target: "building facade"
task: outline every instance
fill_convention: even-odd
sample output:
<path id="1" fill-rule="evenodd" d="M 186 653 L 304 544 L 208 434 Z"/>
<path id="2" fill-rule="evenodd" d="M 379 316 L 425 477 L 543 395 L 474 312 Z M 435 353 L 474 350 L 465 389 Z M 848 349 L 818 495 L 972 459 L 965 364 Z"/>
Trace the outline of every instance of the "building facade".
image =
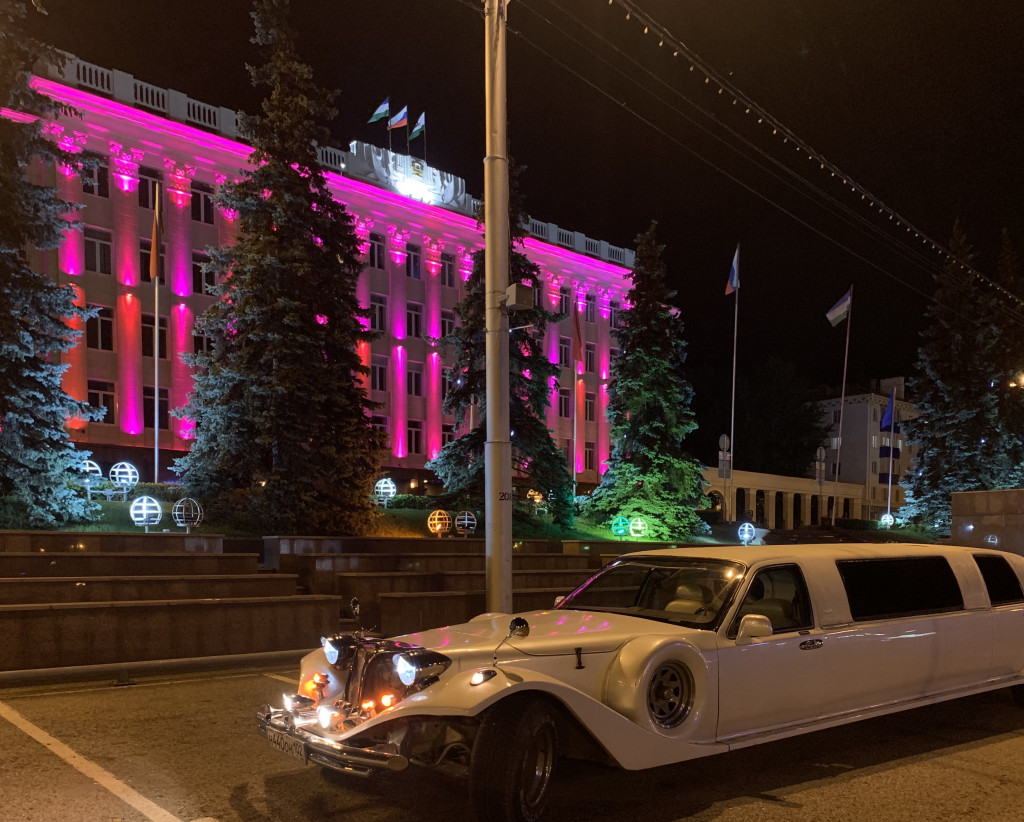
<path id="1" fill-rule="evenodd" d="M 145 479 L 174 480 L 169 464 L 189 448 L 193 424 L 169 412 L 185 405 L 192 387 L 192 373 L 180 355 L 199 350 L 207 341 L 193 335 L 195 320 L 210 303 L 207 248 L 233 243 L 238 233 L 236 215 L 215 207 L 215 189 L 247 168 L 250 148 L 238 139 L 235 113 L 71 57 L 61 74 L 33 77 L 34 88 L 80 113 L 45 124 L 46 132 L 68 150 L 92 157 L 98 166 L 84 184 L 76 167 L 32 166 L 33 181 L 56 186 L 65 200 L 80 204 L 81 230 L 70 230 L 58 251 L 33 253 L 33 264 L 59 283 L 73 285 L 79 302 L 99 311 L 84 327 L 80 344 L 66 355 L 66 392 L 106 410 L 101 421 L 68 420 L 72 436 L 106 470 L 116 461 L 129 460 Z M 373 423 L 388 431 L 387 471 L 404 494 L 434 480 L 424 466 L 456 432 L 455 421 L 441 410 L 450 361 L 432 340 L 444 336 L 457 320 L 452 307 L 462 298 L 474 251 L 482 248 L 482 230 L 475 217 L 477 202 L 467 193 L 464 180 L 411 157 L 354 141 L 348 151 L 320 149 L 331 192 L 351 213 L 366 265 L 357 290 L 380 337 L 360 353 L 369 369 L 369 398 L 381 404 Z M 525 252 L 541 269 L 545 283 L 535 299 L 570 318 L 549 327 L 543 343 L 550 359 L 563 367 L 558 385 L 554 385 L 546 421 L 582 491 L 596 484 L 608 458 L 607 387 L 617 313 L 624 307 L 633 252 L 531 219 Z M 161 249 L 152 249 L 151 228 L 158 191 L 165 217 Z M 152 253 L 161 255 L 162 273 L 158 283 L 145 282 Z M 579 315 L 579 361 L 573 361 L 573 311 Z"/>

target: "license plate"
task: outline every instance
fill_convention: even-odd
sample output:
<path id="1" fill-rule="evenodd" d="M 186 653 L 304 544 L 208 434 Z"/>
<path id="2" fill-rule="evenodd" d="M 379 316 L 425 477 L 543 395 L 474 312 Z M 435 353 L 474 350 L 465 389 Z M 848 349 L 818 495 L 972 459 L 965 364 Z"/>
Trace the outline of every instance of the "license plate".
<path id="1" fill-rule="evenodd" d="M 307 762 L 306 747 L 303 741 L 269 727 L 266 727 L 266 738 L 269 744 L 281 752 L 297 759 L 306 764 Z"/>

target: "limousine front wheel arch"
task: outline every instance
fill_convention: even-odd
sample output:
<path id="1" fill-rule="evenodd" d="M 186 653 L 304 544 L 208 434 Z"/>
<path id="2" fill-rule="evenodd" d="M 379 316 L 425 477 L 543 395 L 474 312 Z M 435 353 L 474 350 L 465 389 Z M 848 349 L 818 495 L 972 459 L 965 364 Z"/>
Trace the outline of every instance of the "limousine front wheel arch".
<path id="1" fill-rule="evenodd" d="M 703 670 L 703 663 L 695 649 L 681 642 L 654 642 L 639 639 L 627 644 L 611 667 L 606 685 L 606 703 L 615 710 L 633 720 L 636 724 L 660 735 L 678 738 L 690 736 L 693 731 L 692 722 L 687 722 L 696 711 L 700 703 L 700 692 L 704 677 L 698 676 Z"/>

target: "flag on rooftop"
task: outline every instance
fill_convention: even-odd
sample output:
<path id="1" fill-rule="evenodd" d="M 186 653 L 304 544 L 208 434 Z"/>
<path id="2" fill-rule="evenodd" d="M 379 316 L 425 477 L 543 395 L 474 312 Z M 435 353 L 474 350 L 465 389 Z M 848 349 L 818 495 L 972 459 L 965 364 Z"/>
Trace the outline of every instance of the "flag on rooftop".
<path id="1" fill-rule="evenodd" d="M 732 264 L 728 281 L 725 290 L 725 295 L 731 294 L 740 287 L 739 272 L 739 261 L 740 247 L 738 243 Z"/>
<path id="2" fill-rule="evenodd" d="M 162 242 L 163 220 L 161 206 L 161 192 L 159 183 L 155 183 L 153 187 L 154 207 L 150 253 L 148 270 L 142 272 L 142 278 L 144 282 L 155 282 L 159 280 L 160 274 L 160 253 Z"/>
<path id="3" fill-rule="evenodd" d="M 381 103 L 373 113 L 367 123 L 372 123 L 390 116 L 390 107 L 389 102 L 390 98 L 388 97 Z"/>
<path id="4" fill-rule="evenodd" d="M 425 131 L 425 112 L 419 115 L 419 117 L 409 136 L 409 141 L 422 135 Z"/>
<path id="5" fill-rule="evenodd" d="M 826 317 L 834 328 L 848 317 L 852 306 L 852 288 L 827 312 Z"/>
<path id="6" fill-rule="evenodd" d="M 403 106 L 401 110 L 388 121 L 388 130 L 390 130 L 408 125 L 407 106 Z"/>

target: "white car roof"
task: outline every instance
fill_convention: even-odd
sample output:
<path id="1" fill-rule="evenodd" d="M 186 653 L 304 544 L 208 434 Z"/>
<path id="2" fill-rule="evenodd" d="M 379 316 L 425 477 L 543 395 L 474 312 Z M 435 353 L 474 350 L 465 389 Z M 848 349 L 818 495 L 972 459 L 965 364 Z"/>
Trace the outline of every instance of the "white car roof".
<path id="1" fill-rule="evenodd" d="M 941 544 L 895 543 L 839 543 L 752 545 L 698 545 L 641 551 L 622 555 L 622 557 L 656 556 L 693 557 L 738 561 L 748 566 L 763 562 L 780 563 L 814 559 L 869 559 L 920 556 L 944 556 L 983 553 L 1008 555 L 996 550 Z"/>

